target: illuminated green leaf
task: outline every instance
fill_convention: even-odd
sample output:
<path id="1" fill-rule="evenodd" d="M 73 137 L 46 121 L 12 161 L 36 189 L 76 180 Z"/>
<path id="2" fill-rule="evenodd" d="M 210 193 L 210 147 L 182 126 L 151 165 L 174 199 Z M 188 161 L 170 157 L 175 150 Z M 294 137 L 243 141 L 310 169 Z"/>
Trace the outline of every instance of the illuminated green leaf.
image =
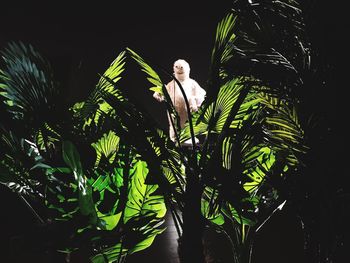
<path id="1" fill-rule="evenodd" d="M 144 215 L 150 212 L 155 213 L 158 218 L 163 218 L 166 212 L 166 209 L 163 196 L 154 194 L 158 187 L 157 185 L 146 185 L 145 182 L 148 172 L 147 166 L 145 162 L 139 161 L 135 164 L 135 172 L 132 178 L 131 185 L 128 196 L 128 199 L 124 213 L 124 223 L 131 219 L 130 218 Z"/>
<path id="2" fill-rule="evenodd" d="M 119 214 L 111 215 L 104 215 L 103 213 L 99 212 L 97 212 L 98 217 L 105 222 L 104 223 L 105 230 L 112 230 L 116 227 L 120 220 L 122 213 L 122 212 L 117 213 Z"/>
<path id="3" fill-rule="evenodd" d="M 140 56 L 134 51 L 129 48 L 127 48 L 127 50 L 130 54 L 133 59 L 141 66 L 142 70 L 143 71 L 148 75 L 147 79 L 150 83 L 154 85 L 158 88 L 159 86 L 159 90 L 156 91 L 159 92 L 162 94 L 162 91 L 163 83 L 159 76 L 153 68 L 145 62 L 143 58 Z"/>
<path id="4" fill-rule="evenodd" d="M 119 138 L 113 131 L 109 131 L 107 135 L 106 132 L 96 143 L 92 143 L 92 147 L 95 149 L 97 157 L 96 158 L 95 167 L 97 167 L 100 161 L 102 155 L 108 159 L 109 163 L 113 163 L 117 153 L 120 139 Z"/>

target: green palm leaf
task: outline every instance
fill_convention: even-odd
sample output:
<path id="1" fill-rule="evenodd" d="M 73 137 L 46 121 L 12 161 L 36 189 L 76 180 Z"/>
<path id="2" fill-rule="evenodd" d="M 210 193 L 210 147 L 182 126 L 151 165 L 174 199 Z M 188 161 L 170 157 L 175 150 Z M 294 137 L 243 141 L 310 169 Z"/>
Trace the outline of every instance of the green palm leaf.
<path id="1" fill-rule="evenodd" d="M 201 209 L 202 215 L 213 223 L 217 225 L 223 225 L 225 221 L 224 217 L 221 211 L 218 199 L 218 191 L 214 190 L 213 188 L 207 187 L 203 190 L 203 192 L 201 202 Z"/>
<path id="2" fill-rule="evenodd" d="M 299 121 L 296 109 L 294 105 L 285 100 L 276 100 L 275 98 L 262 95 L 261 98 L 262 104 L 266 106 L 269 113 L 263 123 L 263 128 L 265 136 L 265 140 L 269 142 L 271 146 L 280 151 L 283 151 L 288 154 L 286 158 L 288 161 L 289 165 L 297 165 L 297 154 L 304 153 L 307 151 L 304 140 L 304 132 Z"/>
<path id="3" fill-rule="evenodd" d="M 124 99 L 124 97 L 120 95 L 120 90 L 116 88 L 115 84 L 121 79 L 121 75 L 125 68 L 125 51 L 122 51 L 117 57 L 110 65 L 104 73 L 100 78 L 95 88 L 84 102 L 79 103 L 81 104 L 76 104 L 75 111 L 77 115 L 84 119 L 87 125 L 89 125 L 93 119 L 97 123 L 100 116 L 100 111 L 107 112 L 111 110 L 108 106 L 104 101 L 104 97 L 108 95 L 114 96 L 120 99 Z"/>
<path id="4" fill-rule="evenodd" d="M 0 126 L 1 135 L 0 138 L 0 145 L 1 149 L 0 156 L 0 183 L 4 185 L 16 193 L 33 197 L 40 200 L 43 196 L 40 190 L 43 181 L 38 180 L 41 177 L 34 177 L 35 172 L 31 171 L 31 168 L 43 161 L 43 157 L 41 156 L 37 147 L 34 143 L 24 139 L 20 139 L 11 131 L 7 131 Z"/>
<path id="5" fill-rule="evenodd" d="M 158 74 L 150 65 L 146 63 L 144 59 L 136 53 L 136 52 L 129 48 L 126 49 L 134 60 L 141 66 L 141 70 L 147 74 L 148 75 L 147 79 L 150 83 L 154 85 L 154 86 L 149 89 L 151 90 L 163 94 L 163 88 L 162 88 L 164 85 Z"/>
<path id="6" fill-rule="evenodd" d="M 148 172 L 146 163 L 140 161 L 135 164 L 135 173 L 132 178 L 131 186 L 129 192 L 127 204 L 124 213 L 124 222 L 126 222 L 132 218 L 137 216 L 141 216 L 150 213 L 155 213 L 157 218 L 161 218 L 165 216 L 166 209 L 163 196 L 159 195 L 155 193 L 158 187 L 157 185 L 146 185 L 145 183 Z"/>
<path id="7" fill-rule="evenodd" d="M 52 70 L 48 62 L 30 45 L 25 45 L 22 43 L 9 43 L 7 47 L 1 52 L 4 65 L 3 71 L 0 71 L 1 95 L 6 99 L 6 103 L 9 111 L 13 114 L 14 118 L 25 120 L 32 120 L 35 124 L 43 116 L 47 117 L 47 114 L 52 112 L 55 108 L 57 103 L 58 90 L 57 84 L 54 80 Z"/>
<path id="8" fill-rule="evenodd" d="M 48 150 L 48 146 L 53 146 L 59 139 L 58 125 L 59 121 L 55 118 L 62 115 L 64 102 L 60 100 L 60 90 L 58 84 L 54 79 L 52 68 L 48 62 L 30 45 L 25 45 L 21 43 L 9 43 L 7 47 L 1 52 L 3 61 L 3 68 L 0 72 L 0 96 L 6 105 L 7 110 L 15 120 L 20 120 L 23 132 L 27 138 L 36 138 L 36 142 L 41 150 Z"/>
<path id="9" fill-rule="evenodd" d="M 306 36 L 304 23 L 300 5 L 297 1 L 292 0 L 270 1 L 262 1 L 258 0 L 253 2 L 239 1 L 235 1 L 233 5 L 233 13 L 239 17 L 240 24 L 237 33 L 237 40 L 232 47 L 233 47 L 234 56 L 225 65 L 225 71 L 230 75 L 238 75 L 253 76 L 257 79 L 260 79 L 266 86 L 282 92 L 279 96 L 285 96 L 295 91 L 295 87 L 299 86 L 302 82 L 300 72 L 310 67 L 310 45 Z"/>
<path id="10" fill-rule="evenodd" d="M 92 143 L 92 146 L 95 150 L 97 155 L 95 163 L 95 167 L 97 167 L 101 159 L 102 155 L 108 159 L 109 163 L 113 163 L 115 159 L 118 149 L 120 139 L 113 131 L 109 131 L 108 134 L 106 132 L 96 143 Z"/>
<path id="11" fill-rule="evenodd" d="M 111 96 L 107 96 L 104 98 L 106 103 L 108 103 L 113 110 L 113 114 L 108 114 L 101 112 L 103 115 L 105 120 L 105 124 L 119 136 L 122 140 L 136 148 L 137 152 L 141 155 L 148 164 L 148 169 L 150 169 L 154 182 L 161 183 L 167 188 L 170 189 L 169 183 L 162 173 L 161 168 L 164 165 L 173 171 L 177 181 L 177 187 L 182 188 L 180 181 L 184 179 L 180 169 L 181 165 L 176 159 L 176 156 L 182 156 L 177 153 L 178 150 L 165 133 L 157 128 L 155 121 L 146 111 L 142 111 L 120 92 L 120 97 Z"/>
<path id="12" fill-rule="evenodd" d="M 265 177 L 267 172 L 269 172 L 275 161 L 275 154 L 270 148 L 266 147 L 260 147 L 256 147 L 251 150 L 250 155 L 254 155 L 254 160 L 250 159 L 251 161 L 247 163 L 247 159 L 245 163 L 247 165 L 244 171 L 245 176 L 249 177 L 248 182 L 246 182 L 243 186 L 246 191 L 251 192 L 258 190 L 259 186 L 262 184 Z"/>
<path id="13" fill-rule="evenodd" d="M 97 224 L 97 216 L 95 208 L 92 197 L 92 190 L 90 185 L 88 184 L 86 176 L 84 175 L 79 153 L 75 146 L 69 141 L 64 141 L 62 146 L 62 150 L 63 158 L 68 167 L 70 168 L 73 173 L 76 183 L 78 187 L 79 199 L 79 205 L 80 211 L 84 216 L 88 216 L 91 224 Z"/>
<path id="14" fill-rule="evenodd" d="M 212 125 L 211 132 L 218 134 L 220 134 L 229 115 L 233 106 L 234 106 L 240 93 L 245 86 L 245 82 L 243 78 L 237 78 L 227 82 L 223 85 L 221 87 L 217 95 L 216 101 L 205 107 L 193 116 L 194 129 L 195 135 L 207 134 L 209 130 L 209 122 Z M 241 126 L 243 121 L 249 117 L 252 110 L 257 108 L 260 101 L 260 98 L 256 96 L 256 92 L 252 90 L 247 96 L 239 108 L 239 109 L 229 127 L 232 128 L 237 128 Z M 184 141 L 191 137 L 190 136 L 189 126 L 187 123 L 181 133 L 180 141 Z"/>
<path id="15" fill-rule="evenodd" d="M 220 87 L 221 81 L 227 77 L 227 74 L 224 70 L 223 64 L 224 65 L 232 58 L 233 54 L 233 44 L 236 38 L 234 31 L 237 17 L 230 13 L 225 16 L 218 24 L 217 26 L 215 39 L 214 46 L 212 50 L 211 61 L 211 73 L 208 90 L 207 98 L 215 98 L 218 91 L 218 87 Z"/>
<path id="16" fill-rule="evenodd" d="M 176 117 L 174 119 L 176 120 L 173 124 L 175 132 L 179 131 L 180 130 L 179 123 L 179 117 L 177 112 L 168 93 L 165 85 L 156 71 L 139 55 L 134 51 L 129 48 L 127 48 L 127 50 L 130 54 L 133 59 L 141 66 L 141 70 L 147 74 L 147 80 L 155 86 L 150 88 L 151 91 L 160 93 L 164 96 L 165 102 L 166 107 L 169 114 Z M 173 76 L 165 71 L 163 70 L 165 72 L 171 77 L 173 78 Z M 176 83 L 180 86 L 182 84 L 178 83 Z M 176 79 L 173 80 L 177 81 Z"/>

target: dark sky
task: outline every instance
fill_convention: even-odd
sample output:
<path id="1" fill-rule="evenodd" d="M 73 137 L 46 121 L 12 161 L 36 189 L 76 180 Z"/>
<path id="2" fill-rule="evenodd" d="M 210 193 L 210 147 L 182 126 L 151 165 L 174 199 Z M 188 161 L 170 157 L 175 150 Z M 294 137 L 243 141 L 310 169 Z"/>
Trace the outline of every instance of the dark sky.
<path id="1" fill-rule="evenodd" d="M 109 5 L 107 1 L 101 1 L 94 4 L 88 4 L 89 0 L 81 6 L 75 5 L 52 4 L 40 5 L 30 5 L 24 8 L 10 7 L 2 9 L 2 16 L 1 20 L 6 22 L 0 37 L 1 45 L 10 40 L 19 40 L 31 43 L 54 62 L 73 67 L 80 63 L 94 71 L 96 75 L 105 69 L 121 50 L 127 46 L 156 63 L 165 67 L 171 69 L 172 62 L 176 59 L 181 57 L 189 60 L 195 75 L 204 81 L 208 68 L 211 48 L 217 22 L 222 18 L 229 9 L 230 1 L 225 1 L 219 5 L 212 2 L 198 1 L 191 1 L 173 6 L 167 1 L 150 1 L 138 3 L 127 1 L 120 5 L 116 4 Z"/>
<path id="2" fill-rule="evenodd" d="M 9 41 L 20 41 L 31 44 L 49 60 L 54 68 L 58 80 L 62 82 L 65 89 L 65 98 L 73 101 L 83 99 L 98 81 L 98 74 L 103 73 L 118 54 L 126 47 L 130 47 L 150 62 L 161 66 L 171 71 L 172 63 L 179 58 L 187 59 L 191 66 L 191 76 L 195 79 L 205 88 L 216 24 L 229 10 L 231 0 L 213 1 L 114 1 L 84 1 L 79 4 L 75 1 L 47 1 L 43 3 L 36 1 L 28 4 L 12 1 L 11 6 L 6 6 L 2 3 L 0 7 L 0 49 Z M 309 1 L 314 7 L 308 17 L 312 40 L 315 41 L 323 59 L 328 60 L 331 65 L 331 81 L 334 81 L 333 90 L 329 94 L 329 102 L 332 107 L 331 115 L 336 113 L 335 120 L 340 121 L 345 116 L 346 98 L 343 93 L 345 89 L 345 67 L 340 66 L 342 61 L 347 61 L 345 50 L 349 49 L 345 41 L 348 30 L 344 8 L 337 3 L 331 4 L 327 1 Z M 167 123 L 164 112 L 159 111 L 159 104 L 152 99 L 151 94 L 147 89 L 149 85 L 144 81 L 143 74 L 139 72 L 123 82 L 124 88 L 132 90 L 135 94 L 139 94 L 147 109 L 152 113 L 157 114 L 160 123 L 165 127 Z M 135 73 L 135 69 L 130 65 L 131 72 Z M 345 132 L 341 131 L 340 135 L 345 136 Z M 315 100 L 319 99 L 316 95 Z M 341 137 L 338 142 L 342 141 Z"/>

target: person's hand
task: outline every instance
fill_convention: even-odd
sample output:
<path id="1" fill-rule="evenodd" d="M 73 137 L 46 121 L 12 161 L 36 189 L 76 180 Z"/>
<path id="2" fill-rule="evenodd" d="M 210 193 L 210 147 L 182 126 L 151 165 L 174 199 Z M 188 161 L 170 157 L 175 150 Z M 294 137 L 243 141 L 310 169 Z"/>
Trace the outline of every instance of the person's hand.
<path id="1" fill-rule="evenodd" d="M 190 107 L 190 111 L 193 112 L 199 111 L 198 110 L 198 109 L 197 105 L 193 104 L 195 105 L 191 104 Z"/>
<path id="2" fill-rule="evenodd" d="M 191 96 L 188 100 L 190 108 L 190 112 L 196 112 L 198 109 L 197 102 L 196 104 L 196 99 L 192 97 Z"/>
<path id="3" fill-rule="evenodd" d="M 160 93 L 156 92 L 154 92 L 153 96 L 157 101 L 161 102 L 165 99 L 164 98 Z"/>

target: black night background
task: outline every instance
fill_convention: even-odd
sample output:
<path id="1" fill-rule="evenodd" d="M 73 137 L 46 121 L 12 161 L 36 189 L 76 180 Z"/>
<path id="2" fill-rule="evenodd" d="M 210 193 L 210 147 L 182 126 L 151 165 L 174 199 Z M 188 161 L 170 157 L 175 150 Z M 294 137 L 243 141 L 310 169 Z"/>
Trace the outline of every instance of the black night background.
<path id="1" fill-rule="evenodd" d="M 158 65 L 172 73 L 172 62 L 180 58 L 187 60 L 191 66 L 191 75 L 205 90 L 207 82 L 212 46 L 214 41 L 216 25 L 231 7 L 231 0 L 218 1 L 92 1 L 78 2 L 52 1 L 40 2 L 36 1 L 16 2 L 6 5 L 2 3 L 0 7 L 0 50 L 10 41 L 20 41 L 31 44 L 46 58 L 50 61 L 57 79 L 65 91 L 66 97 L 56 99 L 74 103 L 84 99 L 95 86 L 100 76 L 115 58 L 125 47 L 129 47 L 146 59 L 149 63 Z M 349 217 L 345 211 L 349 208 L 348 173 L 348 114 L 347 55 L 349 48 L 346 43 L 348 31 L 348 23 L 344 9 L 337 2 L 309 0 L 304 3 L 306 25 L 319 70 L 319 79 L 315 80 L 315 86 L 306 88 L 305 99 L 308 103 L 307 111 L 313 111 L 319 122 L 314 129 L 325 129 L 321 138 L 317 154 L 312 158 L 321 165 L 320 174 L 311 174 L 309 180 L 313 181 L 317 198 L 326 199 L 315 210 L 319 217 L 323 217 L 323 206 L 327 206 L 327 199 L 341 188 L 348 202 L 333 211 L 332 222 L 324 225 L 333 229 L 344 234 L 343 246 L 338 249 L 336 259 L 333 263 L 343 263 L 350 262 L 349 249 Z M 273 218 L 258 234 L 253 253 L 253 262 L 315 263 L 304 260 L 302 235 L 298 220 L 293 212 L 287 209 L 279 212 Z M 24 233 L 31 233 L 35 243 L 35 220 L 18 197 L 5 187 L 0 184 L 0 262 L 8 262 L 11 239 Z M 154 99 L 142 72 L 130 63 L 129 73 L 121 84 L 159 121 L 160 126 L 167 128 L 166 113 Z M 163 243 L 156 239 L 155 243 L 148 249 L 130 257 L 130 262 L 175 262 L 161 252 Z"/>

